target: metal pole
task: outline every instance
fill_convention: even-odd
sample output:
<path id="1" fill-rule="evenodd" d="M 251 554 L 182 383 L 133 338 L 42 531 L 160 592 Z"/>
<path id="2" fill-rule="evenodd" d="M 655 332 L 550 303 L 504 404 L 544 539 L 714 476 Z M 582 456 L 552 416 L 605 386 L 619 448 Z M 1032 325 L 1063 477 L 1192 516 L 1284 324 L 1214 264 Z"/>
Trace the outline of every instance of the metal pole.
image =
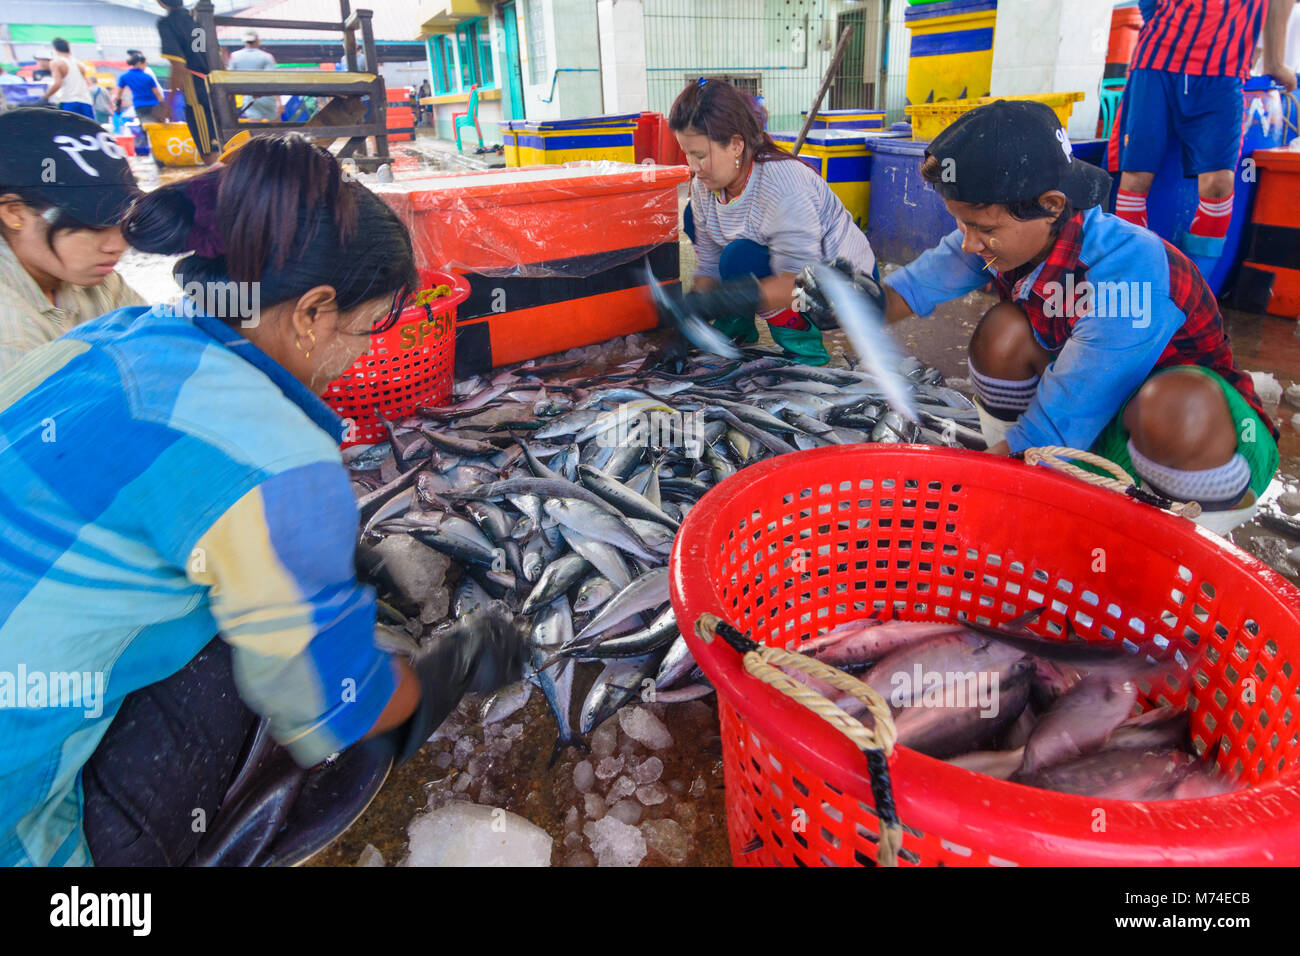
<path id="1" fill-rule="evenodd" d="M 814 121 L 821 103 L 832 81 L 834 74 L 840 63 L 847 49 L 847 45 L 854 29 L 852 24 L 847 24 L 840 36 L 832 58 L 815 98 L 792 150 L 793 155 L 798 154 Z"/>

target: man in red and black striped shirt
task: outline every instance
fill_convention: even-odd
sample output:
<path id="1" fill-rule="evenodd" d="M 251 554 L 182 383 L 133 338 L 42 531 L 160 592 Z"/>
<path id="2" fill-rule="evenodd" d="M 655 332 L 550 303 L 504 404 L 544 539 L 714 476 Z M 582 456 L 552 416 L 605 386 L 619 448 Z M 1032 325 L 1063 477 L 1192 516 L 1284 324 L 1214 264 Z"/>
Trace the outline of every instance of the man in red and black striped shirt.
<path id="1" fill-rule="evenodd" d="M 1296 89 L 1296 74 L 1283 62 L 1286 25 L 1295 0 L 1142 0 L 1144 21 L 1130 67 L 1125 100 L 1120 166 L 1122 173 L 1115 214 L 1138 225 L 1147 226 L 1147 197 L 1171 135 L 1181 142 L 1184 175 L 1198 177 L 1199 206 L 1189 227 L 1180 234 L 1178 243 L 1189 255 L 1213 259 L 1221 255 L 1232 213 L 1234 178 L 1242 142 L 1243 80 L 1249 73 L 1254 50 L 1262 25 L 1264 33 L 1264 70 L 1288 90 Z"/>

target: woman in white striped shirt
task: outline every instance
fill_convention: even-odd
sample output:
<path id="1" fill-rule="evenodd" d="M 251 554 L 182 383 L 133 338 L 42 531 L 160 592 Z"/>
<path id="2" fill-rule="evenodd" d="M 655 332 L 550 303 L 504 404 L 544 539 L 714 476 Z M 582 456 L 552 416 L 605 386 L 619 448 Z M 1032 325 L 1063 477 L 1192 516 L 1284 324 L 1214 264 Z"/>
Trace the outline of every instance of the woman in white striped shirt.
<path id="1" fill-rule="evenodd" d="M 672 105 L 668 122 L 684 152 L 694 177 L 684 225 L 700 262 L 686 303 L 695 314 L 714 323 L 719 330 L 745 344 L 757 341 L 756 316 L 767 321 L 773 338 L 790 356 L 806 364 L 823 365 L 829 360 L 819 330 L 791 308 L 795 277 L 804 266 L 843 257 L 864 273 L 875 274 L 875 258 L 867 239 L 843 205 L 817 173 L 777 145 L 765 131 L 763 109 L 728 82 L 701 79 L 688 85 Z"/>

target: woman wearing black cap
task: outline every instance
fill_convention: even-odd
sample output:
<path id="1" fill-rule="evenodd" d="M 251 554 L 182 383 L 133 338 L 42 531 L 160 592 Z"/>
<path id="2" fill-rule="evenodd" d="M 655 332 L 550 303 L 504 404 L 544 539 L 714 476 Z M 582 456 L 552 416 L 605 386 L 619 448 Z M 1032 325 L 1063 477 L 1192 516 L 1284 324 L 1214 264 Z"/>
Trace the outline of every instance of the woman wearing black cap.
<path id="1" fill-rule="evenodd" d="M 113 269 L 128 246 L 117 223 L 138 192 L 123 150 L 98 124 L 70 112 L 25 108 L 0 115 L 0 141 L 7 145 L 0 153 L 0 376 L 6 372 L 28 351 L 53 340 L 76 325 L 118 308 L 146 303 Z"/>

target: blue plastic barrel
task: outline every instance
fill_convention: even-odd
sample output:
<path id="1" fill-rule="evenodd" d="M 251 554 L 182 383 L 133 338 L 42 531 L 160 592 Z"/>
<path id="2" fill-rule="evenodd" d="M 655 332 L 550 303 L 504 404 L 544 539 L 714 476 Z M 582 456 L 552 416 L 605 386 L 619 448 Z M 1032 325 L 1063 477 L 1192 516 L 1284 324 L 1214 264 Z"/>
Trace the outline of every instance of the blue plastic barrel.
<path id="1" fill-rule="evenodd" d="M 878 258 L 904 265 L 938 243 L 957 226 L 939 196 L 921 176 L 920 169 L 929 141 L 897 138 L 887 135 L 865 137 L 872 152 L 870 204 L 868 208 L 867 236 Z M 1104 163 L 1105 140 L 1085 140 L 1071 143 L 1076 159 L 1100 166 Z"/>
<path id="2" fill-rule="evenodd" d="M 889 262 L 905 264 L 936 244 L 956 226 L 939 196 L 919 174 L 928 142 L 879 136 L 867 136 L 866 141 L 873 154 L 871 173 L 871 199 L 868 209 L 867 236 L 877 257 Z"/>

